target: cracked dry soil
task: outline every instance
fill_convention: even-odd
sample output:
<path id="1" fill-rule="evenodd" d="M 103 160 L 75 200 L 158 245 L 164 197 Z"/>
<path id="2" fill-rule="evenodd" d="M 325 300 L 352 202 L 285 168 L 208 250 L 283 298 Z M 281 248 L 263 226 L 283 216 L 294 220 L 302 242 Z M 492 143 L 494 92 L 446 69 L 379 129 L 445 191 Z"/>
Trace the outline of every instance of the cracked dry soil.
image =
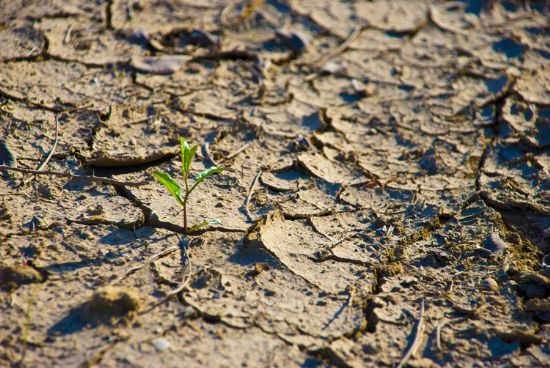
<path id="1" fill-rule="evenodd" d="M 33 0 L 0 2 L 0 366 L 144 366 L 354 367 L 377 366 L 445 367 L 548 366 L 550 330 L 550 65 L 549 6 L 547 1 L 461 1 L 137 0 Z M 195 172 L 215 164 L 225 167 L 190 198 L 190 223 L 217 216 L 223 223 L 186 237 L 181 234 L 182 218 L 176 203 L 150 175 L 155 168 L 180 176 L 178 136 L 202 147 L 194 167 Z M 87 178 L 64 177 L 59 172 Z"/>

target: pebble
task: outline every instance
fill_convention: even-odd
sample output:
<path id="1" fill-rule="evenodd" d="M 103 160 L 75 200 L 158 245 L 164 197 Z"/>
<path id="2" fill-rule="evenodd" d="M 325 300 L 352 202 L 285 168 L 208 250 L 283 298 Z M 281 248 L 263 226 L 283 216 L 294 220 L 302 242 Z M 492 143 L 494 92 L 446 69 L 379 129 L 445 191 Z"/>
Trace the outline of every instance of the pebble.
<path id="1" fill-rule="evenodd" d="M 171 346 L 170 342 L 164 338 L 160 337 L 162 338 L 159 338 L 152 340 L 152 343 L 155 348 L 158 352 L 162 352 L 170 348 Z"/>
<path id="2" fill-rule="evenodd" d="M 507 248 L 507 244 L 501 239 L 499 234 L 496 232 L 492 232 L 487 238 L 484 243 L 484 247 L 488 250 L 495 256 L 503 255 Z"/>
<path id="3" fill-rule="evenodd" d="M 488 289 L 496 293 L 499 289 L 499 286 L 497 282 L 492 278 L 489 277 L 485 279 L 485 283 Z"/>

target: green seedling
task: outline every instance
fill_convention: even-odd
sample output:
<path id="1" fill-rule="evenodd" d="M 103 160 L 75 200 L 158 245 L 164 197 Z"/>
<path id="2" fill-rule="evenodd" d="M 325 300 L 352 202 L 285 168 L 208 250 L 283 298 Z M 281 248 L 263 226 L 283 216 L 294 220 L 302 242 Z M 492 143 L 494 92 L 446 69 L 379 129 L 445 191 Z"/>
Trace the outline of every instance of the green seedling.
<path id="1" fill-rule="evenodd" d="M 169 174 L 156 170 L 153 174 L 156 179 L 167 188 L 172 195 L 183 208 L 184 233 L 188 235 L 187 209 L 189 197 L 196 187 L 207 178 L 212 175 L 223 172 L 223 168 L 219 167 L 211 167 L 201 172 L 194 177 L 194 183 L 190 187 L 189 179 L 191 164 L 198 148 L 198 146 L 189 147 L 185 139 L 180 137 L 182 168 L 184 187 L 182 188 Z M 216 219 L 211 219 L 209 220 L 205 220 L 193 226 L 189 230 L 191 232 L 210 224 L 220 224 L 221 222 Z"/>

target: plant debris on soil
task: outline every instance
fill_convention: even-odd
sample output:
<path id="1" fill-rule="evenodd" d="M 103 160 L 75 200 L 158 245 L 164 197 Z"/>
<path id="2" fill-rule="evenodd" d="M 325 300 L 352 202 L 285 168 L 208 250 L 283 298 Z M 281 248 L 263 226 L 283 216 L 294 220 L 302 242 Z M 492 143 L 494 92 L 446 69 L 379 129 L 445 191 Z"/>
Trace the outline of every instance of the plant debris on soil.
<path id="1" fill-rule="evenodd" d="M 550 39 L 548 24 L 550 9 L 548 1 L 449 1 L 149 0 L 127 1 L 39 0 L 33 1 L 0 1 L 0 366 L 50 367 L 105 366 L 435 367 L 547 366 L 550 361 Z M 178 137 L 199 146 L 191 177 L 215 164 L 224 168 L 189 199 L 191 225 L 212 217 L 221 220 L 185 236 L 179 205 L 151 175 L 156 169 L 177 178 L 181 170 Z"/>

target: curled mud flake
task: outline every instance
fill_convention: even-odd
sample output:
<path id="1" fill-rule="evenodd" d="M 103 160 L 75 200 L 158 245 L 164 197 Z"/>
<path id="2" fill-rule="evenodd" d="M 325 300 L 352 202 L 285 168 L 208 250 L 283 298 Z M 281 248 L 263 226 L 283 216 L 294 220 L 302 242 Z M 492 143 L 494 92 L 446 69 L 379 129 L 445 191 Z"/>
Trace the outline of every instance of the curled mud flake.
<path id="1" fill-rule="evenodd" d="M 120 154 L 101 151 L 94 152 L 90 158 L 86 162 L 88 165 L 96 167 L 122 167 L 139 165 L 148 163 L 175 156 L 179 153 L 179 147 L 174 147 L 172 148 L 162 148 L 153 152 L 146 152 L 124 153 Z"/>
<path id="2" fill-rule="evenodd" d="M 314 287 L 327 292 L 338 292 L 345 288 L 345 279 L 350 280 L 354 277 L 351 271 L 355 267 L 364 267 L 347 262 L 322 262 L 323 251 L 320 249 L 327 240 L 303 225 L 298 221 L 292 221 L 286 220 L 281 212 L 275 211 L 267 215 L 254 227 L 248 232 L 245 243 L 246 247 L 253 249 L 257 248 L 264 249 L 283 265 L 293 274 L 301 278 L 309 284 Z M 367 284 L 373 280 L 366 280 Z"/>
<path id="3" fill-rule="evenodd" d="M 90 317 L 98 319 L 109 319 L 113 317 L 119 317 L 127 315 L 139 309 L 140 303 L 139 295 L 136 290 L 130 288 L 110 286 L 106 286 L 98 289 L 93 295 L 89 303 L 89 307 Z"/>
<path id="4" fill-rule="evenodd" d="M 266 172 L 261 176 L 260 180 L 263 185 L 275 191 L 280 192 L 288 192 L 297 190 L 297 185 L 295 181 L 286 180 L 277 176 L 270 172 Z"/>
<path id="5" fill-rule="evenodd" d="M 163 56 L 148 57 L 134 56 L 131 60 L 130 65 L 139 72 L 164 75 L 172 74 L 181 68 L 181 66 L 192 58 L 184 55 L 161 55 Z"/>
<path id="6" fill-rule="evenodd" d="M 507 248 L 507 244 L 501 239 L 499 234 L 496 232 L 492 232 L 487 238 L 484 243 L 484 247 L 488 250 L 495 256 L 503 255 L 505 252 Z"/>
<path id="7" fill-rule="evenodd" d="M 330 161 L 320 154 L 314 153 L 307 153 L 305 152 L 298 155 L 297 159 L 299 164 L 308 172 L 314 176 L 330 183 L 340 184 L 350 182 L 354 179 L 349 172 L 344 168 Z"/>

